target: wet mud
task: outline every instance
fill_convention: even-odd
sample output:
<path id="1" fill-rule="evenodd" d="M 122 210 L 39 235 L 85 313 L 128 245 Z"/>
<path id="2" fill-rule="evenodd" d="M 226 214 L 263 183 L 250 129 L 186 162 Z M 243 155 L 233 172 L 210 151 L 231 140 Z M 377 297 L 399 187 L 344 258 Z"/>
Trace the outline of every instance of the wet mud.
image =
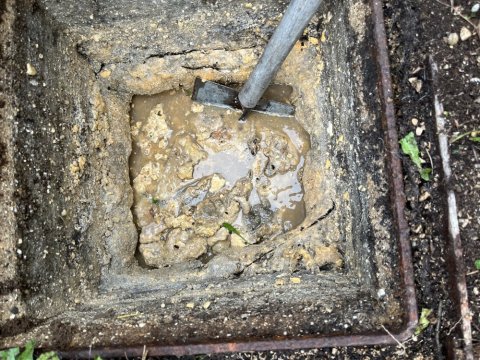
<path id="1" fill-rule="evenodd" d="M 160 266 L 199 258 L 206 254 L 210 257 L 232 247 L 243 247 L 274 238 L 299 226 L 305 218 L 305 207 L 302 177 L 305 164 L 305 156 L 310 149 L 310 137 L 304 128 L 293 118 L 274 117 L 253 113 L 246 122 L 239 122 L 239 113 L 193 102 L 185 91 L 169 91 L 158 95 L 134 97 L 131 107 L 131 129 L 133 149 L 130 159 L 130 169 L 134 194 L 133 212 L 139 232 L 140 252 L 147 264 L 153 266 Z M 287 87 L 276 86 L 268 95 L 280 97 L 289 92 Z"/>

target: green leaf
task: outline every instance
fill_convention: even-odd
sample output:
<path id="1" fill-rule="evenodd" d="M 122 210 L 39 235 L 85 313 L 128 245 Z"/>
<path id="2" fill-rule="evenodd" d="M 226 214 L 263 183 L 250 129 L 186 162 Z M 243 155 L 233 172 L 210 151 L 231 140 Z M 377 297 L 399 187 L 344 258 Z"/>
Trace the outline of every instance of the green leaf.
<path id="1" fill-rule="evenodd" d="M 427 318 L 431 315 L 432 311 L 431 309 L 423 308 L 422 309 L 419 321 L 417 326 L 415 330 L 415 335 L 419 335 L 420 334 L 430 325 L 430 320 Z"/>
<path id="2" fill-rule="evenodd" d="M 226 228 L 230 233 L 233 233 L 237 235 L 243 239 L 245 241 L 246 241 L 245 239 L 236 228 L 232 225 L 228 223 L 224 222 L 222 225 L 222 227 Z"/>
<path id="3" fill-rule="evenodd" d="M 415 164 L 419 171 L 421 178 L 426 181 L 429 181 L 432 170 L 431 168 L 427 168 L 423 169 L 422 166 L 422 160 L 420 157 L 420 152 L 413 132 L 410 132 L 403 138 L 400 141 L 402 152 L 406 155 L 408 155 L 414 164 Z"/>
<path id="4" fill-rule="evenodd" d="M 16 348 L 12 348 L 2 351 L 0 351 L 0 359 L 3 360 L 15 360 L 16 355 L 20 354 L 18 353 L 20 352 L 18 347 L 14 347 Z"/>
<path id="5" fill-rule="evenodd" d="M 33 355 L 35 343 L 33 340 L 31 340 L 26 343 L 25 348 L 22 353 L 19 354 L 17 358 L 17 360 L 33 360 Z"/>
<path id="6" fill-rule="evenodd" d="M 37 360 L 60 360 L 56 352 L 50 351 L 52 352 L 48 352 L 40 354 Z"/>
<path id="7" fill-rule="evenodd" d="M 452 144 L 457 141 L 462 139 L 468 136 L 471 138 L 468 138 L 472 141 L 476 142 L 480 142 L 480 137 L 477 136 L 477 135 L 480 130 L 472 130 L 474 131 L 470 131 L 460 134 L 459 134 L 452 138 L 451 142 L 450 143 Z"/>
<path id="8" fill-rule="evenodd" d="M 101 359 L 103 358 L 98 355 L 97 354 L 94 358 L 94 360 L 103 360 Z"/>
<path id="9" fill-rule="evenodd" d="M 432 173 L 432 169 L 430 168 L 423 168 L 418 171 L 420 171 L 420 175 L 422 179 L 426 181 L 430 181 L 430 174 Z"/>
<path id="10" fill-rule="evenodd" d="M 405 155 L 408 155 L 417 167 L 421 169 L 422 165 L 418 147 L 413 132 L 409 132 L 405 137 L 400 140 L 402 151 Z"/>
<path id="11" fill-rule="evenodd" d="M 479 270 L 480 270 L 480 259 L 476 259 L 478 260 L 475 260 L 474 264 L 476 269 Z"/>

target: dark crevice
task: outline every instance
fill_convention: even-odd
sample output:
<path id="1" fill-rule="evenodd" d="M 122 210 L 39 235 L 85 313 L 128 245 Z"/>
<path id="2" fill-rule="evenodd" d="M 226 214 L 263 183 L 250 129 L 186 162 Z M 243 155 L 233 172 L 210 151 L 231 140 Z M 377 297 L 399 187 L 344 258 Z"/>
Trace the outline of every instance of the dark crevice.
<path id="1" fill-rule="evenodd" d="M 180 56 L 189 54 L 195 52 L 199 52 L 208 53 L 214 51 L 224 51 L 228 52 L 242 50 L 254 49 L 255 47 L 250 46 L 246 47 L 236 47 L 231 49 L 226 47 L 224 48 L 202 49 L 190 49 L 178 52 L 168 52 L 156 54 L 152 54 L 146 57 L 143 62 L 144 63 L 152 58 L 158 58 L 160 59 L 165 57 L 174 56 Z M 207 68 L 215 68 L 216 64 L 211 66 L 204 66 L 206 67 L 200 66 L 198 69 Z M 196 70 L 197 68 L 192 67 L 191 70 Z M 184 67 L 188 69 L 190 67 Z"/>
<path id="2" fill-rule="evenodd" d="M 267 256 L 268 255 L 274 251 L 274 249 L 271 249 L 267 251 L 267 252 L 259 254 L 259 256 L 257 257 L 251 262 L 247 264 L 242 267 L 240 267 L 239 271 L 234 274 L 236 276 L 234 277 L 239 277 L 252 265 L 266 258 Z"/>
<path id="3" fill-rule="evenodd" d="M 103 63 L 101 63 L 98 69 L 99 70 L 94 70 L 95 76 L 98 78 L 99 73 L 104 69 L 106 65 Z"/>
<path id="4" fill-rule="evenodd" d="M 213 64 L 215 65 L 196 66 L 194 66 L 182 65 L 181 67 L 187 70 L 194 70 L 211 69 L 216 70 L 218 71 L 223 69 L 219 68 L 217 64 Z"/>
<path id="5" fill-rule="evenodd" d="M 149 59 L 156 58 L 161 59 L 166 57 L 173 56 L 183 56 L 195 52 L 201 52 L 206 53 L 214 51 L 233 51 L 253 49 L 256 47 L 248 46 L 249 47 L 227 48 L 201 49 L 190 49 L 182 51 L 176 52 L 168 52 L 152 54 L 146 57 L 142 62 L 144 65 Z M 81 42 L 76 45 L 76 50 L 79 55 L 84 59 L 88 61 L 93 67 L 96 63 L 95 59 L 90 57 L 88 53 L 88 47 L 85 42 Z M 198 66 L 194 66 L 182 65 L 182 68 L 193 71 L 196 70 L 208 69 L 221 70 L 216 63 L 212 65 Z M 99 66 L 99 70 L 95 71 L 95 75 L 98 75 L 100 71 L 104 68 L 109 65 L 116 64 L 114 65 L 133 63 L 133 61 L 127 61 L 125 62 L 121 62 L 103 63 Z"/>
<path id="6" fill-rule="evenodd" d="M 324 220 L 331 215 L 336 208 L 336 204 L 332 199 L 332 205 L 327 211 L 327 212 L 318 218 L 308 226 L 304 227 L 300 227 L 302 228 L 300 230 L 302 231 L 306 229 L 310 228 L 315 225 Z"/>
<path id="7" fill-rule="evenodd" d="M 152 54 L 146 57 L 144 61 L 142 62 L 145 63 L 150 59 L 153 58 L 162 58 L 170 56 L 178 56 L 185 55 L 196 51 L 200 51 L 202 50 L 194 49 L 190 49 L 186 50 L 178 52 L 168 52 L 156 54 Z"/>

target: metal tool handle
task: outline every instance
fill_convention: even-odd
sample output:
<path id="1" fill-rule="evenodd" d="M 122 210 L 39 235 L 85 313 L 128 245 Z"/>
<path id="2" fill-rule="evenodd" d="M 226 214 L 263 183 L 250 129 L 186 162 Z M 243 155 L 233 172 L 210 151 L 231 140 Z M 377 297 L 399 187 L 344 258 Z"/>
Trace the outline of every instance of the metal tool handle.
<path id="1" fill-rule="evenodd" d="M 244 109 L 253 109 L 257 104 L 296 42 L 300 37 L 313 16 L 321 4 L 322 0 L 292 0 L 287 8 L 281 21 L 267 45 L 258 63 L 240 92 L 238 98 L 241 104 Z"/>

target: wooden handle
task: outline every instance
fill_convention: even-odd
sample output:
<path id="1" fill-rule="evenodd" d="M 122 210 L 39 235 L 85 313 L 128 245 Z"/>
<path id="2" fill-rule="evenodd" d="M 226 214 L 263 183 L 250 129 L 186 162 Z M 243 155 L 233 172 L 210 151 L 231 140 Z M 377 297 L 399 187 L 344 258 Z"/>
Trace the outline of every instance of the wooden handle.
<path id="1" fill-rule="evenodd" d="M 244 109 L 253 109 L 257 104 L 296 42 L 300 37 L 313 16 L 319 7 L 322 0 L 292 0 L 287 8 L 283 17 L 267 45 L 258 63 L 238 95 L 239 101 Z"/>

